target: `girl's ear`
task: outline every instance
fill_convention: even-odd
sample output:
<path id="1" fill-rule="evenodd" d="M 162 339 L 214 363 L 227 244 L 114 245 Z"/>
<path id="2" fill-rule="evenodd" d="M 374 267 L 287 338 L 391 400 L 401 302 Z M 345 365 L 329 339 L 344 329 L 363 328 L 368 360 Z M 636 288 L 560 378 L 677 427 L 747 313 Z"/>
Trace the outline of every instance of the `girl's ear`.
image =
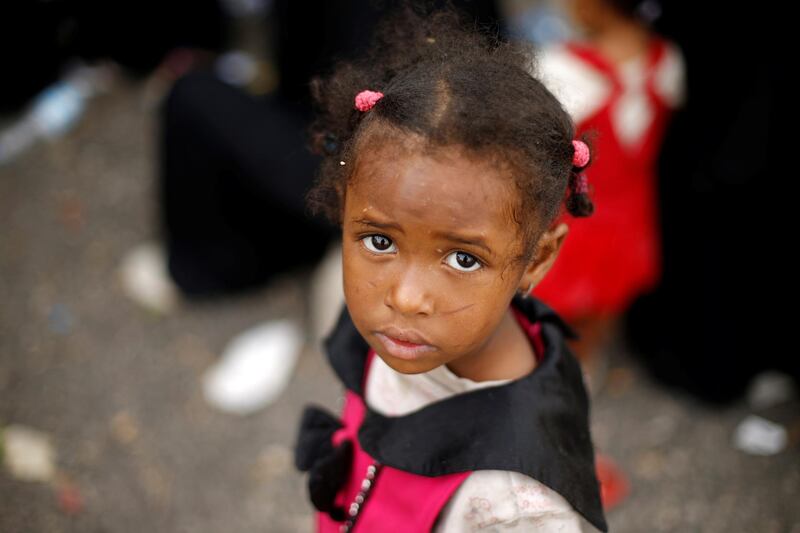
<path id="1" fill-rule="evenodd" d="M 523 294 L 529 292 L 543 279 L 554 263 L 568 232 L 568 226 L 562 222 L 555 225 L 543 233 L 538 240 L 534 257 L 526 267 L 521 280 L 519 290 Z"/>

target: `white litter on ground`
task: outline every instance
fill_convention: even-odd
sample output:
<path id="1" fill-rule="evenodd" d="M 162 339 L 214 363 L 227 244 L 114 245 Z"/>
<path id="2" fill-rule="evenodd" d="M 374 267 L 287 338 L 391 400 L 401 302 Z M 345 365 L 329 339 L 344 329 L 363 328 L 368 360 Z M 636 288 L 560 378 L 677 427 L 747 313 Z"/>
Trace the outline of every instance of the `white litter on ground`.
<path id="1" fill-rule="evenodd" d="M 155 242 L 145 242 L 131 249 L 122 260 L 119 273 L 123 289 L 127 296 L 140 305 L 156 313 L 167 314 L 175 309 L 179 301 L 179 290 L 170 277 L 167 268 L 167 262 L 165 253 L 161 245 Z"/>
<path id="2" fill-rule="evenodd" d="M 36 481 L 49 482 L 54 478 L 56 470 L 55 465 L 55 450 L 51 443 L 50 437 L 44 432 L 22 425 L 13 424 L 3 428 L 1 432 L 3 456 L 5 467 L 14 478 L 27 481 Z"/>
<path id="3" fill-rule="evenodd" d="M 286 318 L 261 324 L 243 332 L 230 341 L 220 360 L 206 371 L 202 384 L 204 396 L 207 402 L 214 407 L 225 412 L 240 415 L 246 415 L 257 411 L 274 402 L 286 388 L 290 380 L 304 340 L 302 331 L 296 323 Z"/>
<path id="4" fill-rule="evenodd" d="M 733 443 L 736 448 L 749 454 L 766 456 L 777 454 L 786 447 L 788 439 L 787 431 L 784 427 L 759 416 L 751 414 L 741 421 L 734 432 Z"/>

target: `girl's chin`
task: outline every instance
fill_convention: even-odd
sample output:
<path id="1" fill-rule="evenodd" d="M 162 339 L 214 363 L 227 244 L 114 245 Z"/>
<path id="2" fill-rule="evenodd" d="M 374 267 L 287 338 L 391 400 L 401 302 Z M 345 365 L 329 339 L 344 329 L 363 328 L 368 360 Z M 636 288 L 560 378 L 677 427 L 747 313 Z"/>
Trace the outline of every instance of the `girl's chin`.
<path id="1" fill-rule="evenodd" d="M 422 358 L 411 361 L 402 359 L 389 355 L 383 355 L 378 352 L 376 352 L 388 366 L 397 372 L 405 374 L 417 374 L 427 372 L 441 365 L 437 360 L 436 362 Z"/>

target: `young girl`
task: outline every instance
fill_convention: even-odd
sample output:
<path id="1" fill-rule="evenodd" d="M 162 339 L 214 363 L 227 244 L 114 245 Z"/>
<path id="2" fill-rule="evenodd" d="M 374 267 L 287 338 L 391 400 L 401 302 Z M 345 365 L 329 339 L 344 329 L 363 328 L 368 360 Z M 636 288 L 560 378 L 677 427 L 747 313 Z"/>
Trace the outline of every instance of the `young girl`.
<path id="1" fill-rule="evenodd" d="M 576 328 L 581 340 L 572 347 L 590 377 L 589 388 L 596 391 L 602 381 L 604 348 L 618 331 L 621 317 L 636 297 L 655 288 L 661 277 L 661 241 L 659 223 L 656 164 L 666 126 L 672 114 L 685 100 L 685 69 L 682 53 L 676 44 L 656 34 L 649 25 L 644 7 L 654 8 L 655 3 L 638 0 L 566 0 L 564 4 L 571 18 L 584 35 L 581 39 L 545 47 L 539 52 L 538 77 L 563 104 L 575 122 L 579 136 L 592 130 L 597 137 L 598 157 L 587 174 L 592 184 L 592 196 L 599 208 L 590 221 L 563 217 L 569 228 L 569 238 L 562 249 L 558 262 L 534 293 Z"/>
<path id="2" fill-rule="evenodd" d="M 520 45 L 496 42 L 476 33 L 462 31 L 447 11 L 420 17 L 407 10 L 403 17 L 389 21 L 365 61 L 341 65 L 330 77 L 313 85 L 321 114 L 313 130 L 318 149 L 329 155 L 309 200 L 342 226 L 344 307 L 324 349 L 346 390 L 341 419 L 318 405 L 305 408 L 294 455 L 298 469 L 309 472 L 309 489 L 318 531 L 407 532 L 464 532 L 494 526 L 503 531 L 607 531 L 597 478 L 589 426 L 589 405 L 580 367 L 564 341 L 576 334 L 553 310 L 527 293 L 547 275 L 567 234 L 565 224 L 552 224 L 563 201 L 574 216 L 587 216 L 593 209 L 582 170 L 589 163 L 590 147 L 574 137 L 575 125 L 555 97 L 529 73 L 531 52 Z"/>

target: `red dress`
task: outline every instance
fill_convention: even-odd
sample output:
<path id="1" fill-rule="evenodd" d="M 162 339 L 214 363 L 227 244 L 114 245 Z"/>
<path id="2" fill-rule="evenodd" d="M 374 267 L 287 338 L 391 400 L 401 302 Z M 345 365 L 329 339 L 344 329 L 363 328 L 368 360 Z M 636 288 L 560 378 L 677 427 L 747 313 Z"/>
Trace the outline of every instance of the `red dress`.
<path id="1" fill-rule="evenodd" d="M 562 57 L 605 83 L 604 100 L 593 104 L 592 109 L 576 122 L 578 139 L 585 131 L 594 130 L 593 160 L 586 171 L 595 211 L 590 217 L 571 217 L 563 208 L 556 222 L 564 221 L 570 228 L 554 266 L 533 292 L 569 321 L 585 313 L 616 314 L 623 313 L 637 296 L 652 289 L 659 283 L 661 275 L 661 244 L 657 192 L 656 162 L 666 125 L 676 103 L 665 96 L 662 62 L 670 61 L 675 68 L 666 73 L 677 79 L 667 79 L 667 83 L 682 83 L 683 65 L 679 50 L 670 42 L 654 36 L 648 51 L 636 65 L 637 88 L 632 91 L 630 71 L 626 75 L 587 44 L 572 42 L 562 45 Z M 632 135 L 622 136 L 620 126 L 633 118 L 641 127 Z M 682 98 L 682 86 L 674 92 Z"/>

